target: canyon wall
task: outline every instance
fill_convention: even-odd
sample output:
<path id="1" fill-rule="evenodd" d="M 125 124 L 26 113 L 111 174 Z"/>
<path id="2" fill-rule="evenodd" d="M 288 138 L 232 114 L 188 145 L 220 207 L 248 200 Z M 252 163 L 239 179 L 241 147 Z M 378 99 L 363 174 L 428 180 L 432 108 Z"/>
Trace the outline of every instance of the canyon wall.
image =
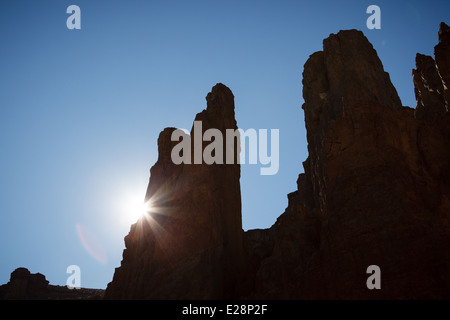
<path id="1" fill-rule="evenodd" d="M 174 128 L 164 129 L 158 140 L 159 159 L 152 168 L 146 199 L 152 203 L 151 213 L 134 224 L 126 238 L 123 259 L 106 291 L 105 297 L 110 299 L 407 299 L 450 298 L 450 117 L 449 113 L 450 57 L 450 33 L 447 24 L 440 23 L 439 43 L 435 48 L 435 58 L 418 54 L 413 75 L 417 105 L 416 109 L 403 106 L 374 48 L 360 30 L 348 30 L 330 35 L 323 43 L 323 51 L 312 54 L 304 66 L 303 83 L 304 110 L 309 156 L 303 164 L 304 171 L 297 179 L 298 189 L 288 195 L 288 206 L 270 229 L 241 231 L 240 164 L 222 164 L 174 165 L 170 156 L 174 143 L 170 138 Z M 217 84 L 207 96 L 207 108 L 195 117 L 203 122 L 203 129 L 236 129 L 233 93 L 222 84 Z M 369 290 L 367 286 L 367 267 L 377 264 L 381 271 L 381 290 Z"/>

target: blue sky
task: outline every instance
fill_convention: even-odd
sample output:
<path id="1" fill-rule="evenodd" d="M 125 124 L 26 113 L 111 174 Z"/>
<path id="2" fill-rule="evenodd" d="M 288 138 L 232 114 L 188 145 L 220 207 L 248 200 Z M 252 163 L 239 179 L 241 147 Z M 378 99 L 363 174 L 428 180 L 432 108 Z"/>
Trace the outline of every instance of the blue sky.
<path id="1" fill-rule="evenodd" d="M 297 175 L 303 171 L 302 163 L 307 157 L 306 135 L 302 108 L 302 68 L 310 54 L 322 49 L 322 39 L 342 29 L 361 29 L 375 47 L 404 105 L 415 107 L 415 101 L 411 74 L 416 52 L 431 55 L 438 40 L 438 25 L 442 21 L 449 23 L 450 1 L 444 1 L 173 1 L 1 0 L 0 5 L 0 254 L 0 284 L 6 283 L 15 268 L 22 266 L 44 274 L 52 284 L 66 285 L 66 267 L 74 264 L 80 266 L 82 287 L 105 288 L 120 263 L 124 246 L 123 237 L 128 233 L 131 221 L 126 215 L 129 204 L 144 197 L 151 167 L 157 159 L 157 136 L 166 127 L 190 128 L 195 115 L 206 107 L 205 96 L 216 83 L 222 82 L 234 92 L 238 126 L 244 129 L 280 129 L 280 168 L 275 176 L 260 176 L 260 165 L 243 165 L 241 178 L 243 228 L 248 229 L 270 227 L 287 206 L 287 194 L 295 190 Z M 381 30 L 368 30 L 366 9 L 371 3 L 381 7 Z M 81 30 L 68 30 L 66 8 L 73 3 L 81 8 Z"/>

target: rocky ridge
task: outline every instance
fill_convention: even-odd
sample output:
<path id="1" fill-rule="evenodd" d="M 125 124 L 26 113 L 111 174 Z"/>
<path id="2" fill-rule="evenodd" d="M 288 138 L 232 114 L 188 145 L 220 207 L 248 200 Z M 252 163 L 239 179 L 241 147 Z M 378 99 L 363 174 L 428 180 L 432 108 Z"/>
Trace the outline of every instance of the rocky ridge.
<path id="1" fill-rule="evenodd" d="M 238 165 L 173 165 L 168 155 L 173 145 L 169 138 L 173 129 L 164 129 L 158 141 L 160 157 L 152 169 L 147 199 L 155 198 L 161 213 L 154 217 L 166 234 L 162 236 L 145 219 L 134 225 L 125 240 L 124 258 L 106 292 L 106 298 L 115 299 L 131 298 L 218 299 L 240 298 L 263 299 L 410 299 L 450 297 L 450 232 L 449 225 L 450 203 L 450 132 L 448 107 L 449 55 L 449 28 L 442 22 L 439 33 L 439 43 L 435 49 L 435 59 L 418 54 L 413 77 L 417 102 L 416 110 L 403 106 L 373 47 L 360 30 L 346 30 L 329 36 L 323 43 L 323 50 L 310 56 L 303 70 L 303 97 L 309 156 L 297 181 L 298 190 L 288 195 L 288 207 L 270 229 L 242 232 Z M 218 84 L 207 97 L 208 108 L 196 116 L 206 124 L 206 128 L 235 128 L 233 94 L 224 85 Z M 382 273 L 382 290 L 369 290 L 366 285 L 367 267 L 378 265 Z"/>
<path id="2" fill-rule="evenodd" d="M 417 54 L 416 69 L 412 72 L 417 102 L 416 109 L 403 106 L 373 47 L 361 31 L 349 30 L 330 35 L 323 43 L 323 51 L 312 54 L 304 66 L 303 83 L 304 110 L 309 156 L 303 163 L 304 172 L 297 177 L 297 189 L 288 195 L 288 206 L 271 228 L 243 232 L 241 222 L 240 165 L 173 164 L 170 156 L 174 143 L 170 138 L 175 128 L 164 128 L 158 139 L 158 160 L 152 168 L 146 198 L 152 205 L 151 212 L 132 226 L 125 240 L 123 259 L 105 293 L 105 299 L 450 299 L 450 293 L 450 123 L 449 107 L 450 63 L 450 28 L 442 22 L 434 57 Z M 222 131 L 237 128 L 234 112 L 234 98 L 231 90 L 222 84 L 217 84 L 207 96 L 207 108 L 194 118 L 203 124 L 202 133 L 210 127 Z M 37 299 L 48 296 L 49 284 L 42 275 L 31 275 L 27 270 L 17 269 L 11 276 L 11 281 L 0 288 L 0 298 Z M 381 271 L 381 290 L 369 290 L 366 285 L 367 267 L 378 265 Z M 191 129 L 192 139 L 197 134 Z"/>

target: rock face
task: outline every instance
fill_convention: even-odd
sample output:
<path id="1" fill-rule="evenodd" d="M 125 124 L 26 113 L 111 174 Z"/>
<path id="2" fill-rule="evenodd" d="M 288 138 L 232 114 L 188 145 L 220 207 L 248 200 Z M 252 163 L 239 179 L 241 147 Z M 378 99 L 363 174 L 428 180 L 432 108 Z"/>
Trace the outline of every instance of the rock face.
<path id="1" fill-rule="evenodd" d="M 435 120 L 440 120 L 450 109 L 450 94 L 449 90 L 450 82 L 450 29 L 445 23 L 441 23 L 439 33 L 439 43 L 435 48 L 435 54 L 436 62 L 432 57 L 419 54 L 416 57 L 416 63 L 417 69 L 413 71 L 413 77 L 415 88 L 415 93 L 417 101 L 416 118 L 420 119 Z"/>
<path id="2" fill-rule="evenodd" d="M 134 224 L 125 239 L 126 248 L 122 261 L 106 291 L 106 298 L 175 299 L 397 299 L 450 298 L 450 168 L 449 61 L 450 47 L 449 28 L 442 22 L 439 33 L 439 43 L 435 49 L 435 58 L 417 55 L 413 77 L 417 102 L 416 110 L 403 106 L 373 47 L 361 32 L 355 30 L 341 31 L 324 40 L 323 51 L 312 54 L 303 68 L 303 92 L 309 156 L 297 181 L 298 189 L 288 195 L 288 207 L 270 229 L 242 231 L 239 177 L 239 165 L 174 165 L 169 156 L 175 142 L 169 141 L 174 128 L 165 129 L 158 139 L 159 159 L 152 169 L 146 198 L 154 204 L 152 214 Z M 233 94 L 229 89 L 219 83 L 207 97 L 208 107 L 195 118 L 203 121 L 203 128 L 235 129 Z M 368 278 L 367 267 L 377 265 L 381 271 L 381 290 L 369 290 L 366 284 Z"/>
<path id="3" fill-rule="evenodd" d="M 416 119 L 438 120 L 447 112 L 446 103 L 444 96 L 444 85 L 435 62 L 431 56 L 416 54 L 416 63 L 417 69 L 413 70 L 413 77 L 415 88 L 415 93 L 417 102 L 416 113 Z"/>
<path id="4" fill-rule="evenodd" d="M 309 156 L 304 163 L 304 173 L 298 178 L 298 190 L 288 196 L 289 205 L 274 225 L 256 240 L 252 232 L 245 235 L 253 248 L 268 242 L 270 247 L 262 257 L 253 252 L 255 268 L 254 288 L 249 298 L 327 299 L 393 299 L 450 298 L 450 231 L 449 227 L 450 209 L 450 120 L 444 90 L 449 74 L 447 67 L 449 48 L 448 27 L 441 23 L 440 42 L 436 49 L 437 64 L 431 57 L 417 55 L 417 68 L 413 73 L 418 105 L 416 111 L 402 105 L 373 48 L 361 32 L 353 30 L 340 32 L 324 40 L 324 50 L 312 55 L 303 68 L 303 92 Z M 369 290 L 365 284 L 369 275 L 365 272 L 370 265 L 378 265 L 381 271 L 381 290 Z"/>
<path id="5" fill-rule="evenodd" d="M 450 29 L 443 21 L 440 25 L 439 36 L 439 44 L 435 48 L 435 52 L 436 64 L 444 86 L 444 98 L 446 103 L 446 107 L 447 111 L 450 110 Z"/>
<path id="6" fill-rule="evenodd" d="M 158 141 L 159 159 L 151 169 L 151 175 L 146 198 L 152 205 L 150 213 L 134 224 L 125 239 L 126 246 L 120 268 L 116 269 L 113 281 L 107 286 L 106 299 L 220 299 L 236 297 L 236 290 L 244 265 L 243 229 L 241 219 L 240 164 L 185 164 L 175 165 L 171 159 L 171 150 L 179 142 L 170 140 L 174 128 L 166 128 L 160 135 Z M 219 129 L 225 138 L 225 129 L 237 129 L 234 113 L 234 97 L 230 89 L 218 83 L 207 96 L 207 108 L 196 116 L 195 121 L 202 121 L 202 132 L 191 131 L 192 142 L 202 138 L 197 135 L 211 128 Z M 194 163 L 194 143 L 192 143 L 192 163 Z M 233 150 L 237 158 L 239 142 Z"/>

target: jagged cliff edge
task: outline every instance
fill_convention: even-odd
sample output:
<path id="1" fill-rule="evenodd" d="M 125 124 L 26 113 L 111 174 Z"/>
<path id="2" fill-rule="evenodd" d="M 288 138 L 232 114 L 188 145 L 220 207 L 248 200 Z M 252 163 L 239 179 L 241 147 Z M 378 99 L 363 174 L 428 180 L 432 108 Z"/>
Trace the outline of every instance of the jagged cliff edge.
<path id="1" fill-rule="evenodd" d="M 449 98 L 450 72 L 449 27 L 442 22 L 439 33 L 439 43 L 435 48 L 435 58 L 418 55 L 413 77 L 418 104 L 416 110 L 403 106 L 375 51 L 362 32 L 354 30 L 341 31 L 324 40 L 323 50 L 310 56 L 303 70 L 303 90 L 309 157 L 303 164 L 305 173 L 298 176 L 298 190 L 288 195 L 288 207 L 270 229 L 242 232 L 239 165 L 174 165 L 170 159 L 172 128 L 164 129 L 158 140 L 159 159 L 152 168 L 147 197 L 154 205 L 154 213 L 133 225 L 125 240 L 123 259 L 106 291 L 106 299 L 230 299 L 234 298 L 279 299 L 381 299 L 450 298 L 450 292 L 450 147 Z M 236 128 L 233 93 L 225 86 L 218 83 L 207 96 L 207 108 L 195 118 L 203 121 L 203 129 L 216 128 L 222 131 Z M 369 290 L 366 285 L 368 265 L 378 265 L 382 273 L 382 290 Z"/>

